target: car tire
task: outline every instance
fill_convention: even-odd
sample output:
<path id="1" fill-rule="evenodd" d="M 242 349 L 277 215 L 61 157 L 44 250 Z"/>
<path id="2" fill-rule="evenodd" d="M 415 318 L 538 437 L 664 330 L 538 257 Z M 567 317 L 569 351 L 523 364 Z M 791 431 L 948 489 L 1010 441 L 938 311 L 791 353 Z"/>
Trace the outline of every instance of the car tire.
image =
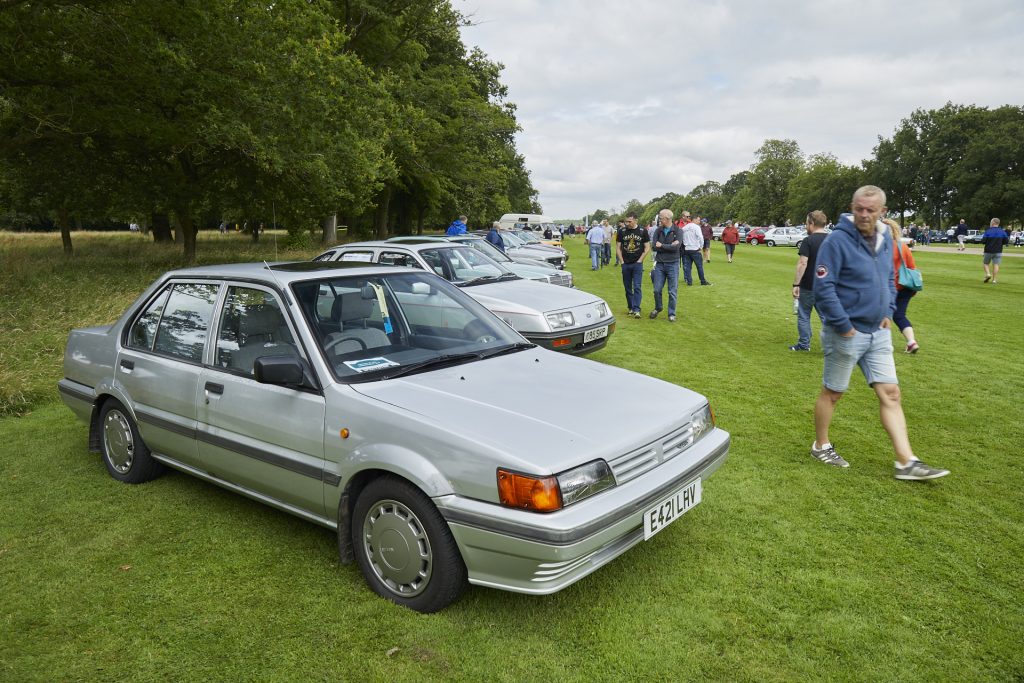
<path id="1" fill-rule="evenodd" d="M 753 238 L 749 242 L 751 246 L 757 246 L 758 244 L 758 240 L 757 238 Z"/>
<path id="2" fill-rule="evenodd" d="M 775 242 L 774 240 L 769 240 L 766 242 L 766 246 L 770 247 L 774 247 L 776 243 Z"/>
<path id="3" fill-rule="evenodd" d="M 164 473 L 164 466 L 153 458 L 150 451 L 143 441 L 131 415 L 120 402 L 110 398 L 104 405 L 99 416 L 99 427 L 102 458 L 110 476 L 123 483 L 138 484 L 150 481 Z"/>
<path id="4" fill-rule="evenodd" d="M 794 246 L 798 249 L 799 249 L 802 243 L 802 240 L 801 240 L 797 242 L 796 242 Z"/>
<path id="5" fill-rule="evenodd" d="M 395 603 L 421 613 L 436 612 L 457 600 L 467 586 L 467 570 L 447 523 L 427 496 L 408 481 L 392 476 L 383 476 L 372 481 L 361 491 L 356 501 L 351 519 L 351 533 L 354 555 L 367 583 L 375 593 Z"/>

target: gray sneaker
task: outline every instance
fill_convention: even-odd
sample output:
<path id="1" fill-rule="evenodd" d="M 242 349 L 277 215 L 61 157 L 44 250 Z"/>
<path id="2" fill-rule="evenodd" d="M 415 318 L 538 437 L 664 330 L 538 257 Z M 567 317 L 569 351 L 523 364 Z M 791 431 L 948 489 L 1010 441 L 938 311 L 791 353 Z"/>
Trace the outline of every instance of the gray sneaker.
<path id="1" fill-rule="evenodd" d="M 822 462 L 836 467 L 845 468 L 849 467 L 849 463 L 844 459 L 838 455 L 833 446 L 821 449 L 815 448 L 816 444 L 812 443 L 810 452 L 813 457 Z"/>
<path id="2" fill-rule="evenodd" d="M 949 474 L 949 470 L 932 467 L 918 460 L 915 460 L 905 466 L 901 466 L 897 461 L 894 468 L 894 477 L 899 480 L 904 480 L 921 481 L 935 479 L 943 477 Z"/>

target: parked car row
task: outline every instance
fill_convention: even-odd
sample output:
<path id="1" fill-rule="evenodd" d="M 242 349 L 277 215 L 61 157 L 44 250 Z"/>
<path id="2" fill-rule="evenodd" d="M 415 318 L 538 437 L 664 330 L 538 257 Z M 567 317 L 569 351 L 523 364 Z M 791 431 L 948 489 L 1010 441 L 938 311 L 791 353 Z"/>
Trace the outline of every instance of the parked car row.
<path id="1" fill-rule="evenodd" d="M 420 244 L 373 242 L 333 249 L 317 262 L 209 266 L 172 271 L 158 278 L 113 324 L 71 331 L 58 390 L 65 404 L 88 426 L 90 450 L 98 451 L 111 477 L 128 485 L 146 482 L 173 468 L 335 531 L 341 562 L 356 562 L 370 588 L 382 597 L 420 612 L 434 612 L 457 600 L 468 584 L 545 595 L 569 586 L 665 528 L 702 501 L 705 482 L 727 457 L 730 435 L 716 427 L 707 398 L 684 388 L 626 370 L 539 348 L 510 325 L 539 318 L 565 330 L 577 312 L 594 317 L 589 332 L 611 326 L 610 313 L 598 298 L 551 307 L 559 297 L 590 297 L 577 290 L 520 280 L 513 273 L 493 272 L 481 253 L 466 244 L 426 241 Z M 503 321 L 483 304 L 487 287 L 520 302 L 532 287 L 545 301 L 542 312 L 518 302 Z M 626 430 L 596 434 L 594 407 L 612 406 Z M 143 516 L 138 497 L 105 494 L 124 515 Z M 211 512 L 199 499 L 187 503 L 197 516 Z"/>

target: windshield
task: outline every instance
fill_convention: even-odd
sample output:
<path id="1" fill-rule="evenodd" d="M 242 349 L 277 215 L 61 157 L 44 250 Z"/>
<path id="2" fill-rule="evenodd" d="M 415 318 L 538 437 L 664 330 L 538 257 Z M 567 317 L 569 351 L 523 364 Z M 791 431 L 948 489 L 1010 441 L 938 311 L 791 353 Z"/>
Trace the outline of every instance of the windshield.
<path id="1" fill-rule="evenodd" d="M 451 282 L 462 285 L 479 284 L 496 280 L 512 272 L 508 269 L 470 246 L 448 246 L 435 249 L 427 249 L 420 251 L 420 255 L 432 270 Z"/>
<path id="2" fill-rule="evenodd" d="M 337 379 L 345 383 L 375 381 L 440 367 L 470 362 L 532 346 L 507 325 L 474 300 L 449 283 L 423 272 L 336 277 L 292 284 L 292 289 L 322 354 Z"/>
<path id="3" fill-rule="evenodd" d="M 527 243 L 540 243 L 541 239 L 531 232 L 527 231 L 523 231 L 515 235 L 521 239 L 521 240 Z"/>
<path id="4" fill-rule="evenodd" d="M 474 240 L 460 241 L 464 245 L 469 246 L 495 261 L 502 263 L 513 262 L 509 257 L 491 243 L 485 240 L 473 239 Z"/>

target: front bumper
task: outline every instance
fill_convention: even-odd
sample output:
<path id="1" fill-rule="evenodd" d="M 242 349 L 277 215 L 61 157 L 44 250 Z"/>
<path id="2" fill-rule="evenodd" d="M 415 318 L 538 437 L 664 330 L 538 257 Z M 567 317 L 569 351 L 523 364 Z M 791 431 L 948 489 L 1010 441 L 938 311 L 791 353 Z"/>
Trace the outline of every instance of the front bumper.
<path id="1" fill-rule="evenodd" d="M 549 350 L 576 355 L 583 355 L 600 349 L 604 347 L 614 332 L 616 323 L 613 315 L 606 320 L 600 323 L 581 328 L 576 328 L 568 332 L 541 333 L 521 332 L 529 341 Z M 588 342 L 584 341 L 587 331 L 608 326 L 608 332 L 604 337 Z"/>
<path id="2" fill-rule="evenodd" d="M 715 429 L 680 455 L 635 479 L 557 512 L 545 515 L 506 508 L 490 503 L 453 496 L 444 496 L 434 501 L 449 525 L 467 567 L 470 583 L 521 593 L 548 594 L 561 590 L 601 567 L 643 540 L 643 514 L 670 494 L 698 477 L 705 481 L 726 459 L 730 441 L 729 433 Z"/>

